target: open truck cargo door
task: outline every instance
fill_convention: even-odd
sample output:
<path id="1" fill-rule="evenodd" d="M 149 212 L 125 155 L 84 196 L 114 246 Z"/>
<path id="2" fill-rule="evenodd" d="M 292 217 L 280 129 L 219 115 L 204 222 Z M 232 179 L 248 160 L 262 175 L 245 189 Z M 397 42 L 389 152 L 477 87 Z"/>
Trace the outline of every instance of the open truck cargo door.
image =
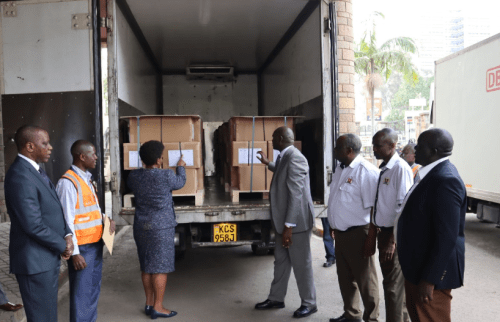
<path id="1" fill-rule="evenodd" d="M 98 156 L 102 161 L 102 134 L 100 56 L 100 36 L 97 0 L 57 2 L 51 1 L 26 1 L 2 2 L 0 42 L 2 54 L 1 69 L 1 99 L 4 131 L 3 139 L 5 148 L 5 171 L 12 164 L 17 155 L 14 137 L 16 130 L 24 124 L 37 125 L 47 130 L 50 136 L 50 143 L 54 147 L 50 161 L 45 164 L 45 170 L 55 184 L 72 163 L 70 148 L 73 142 L 79 139 L 85 139 L 94 143 Z M 92 174 L 99 187 L 98 191 L 101 207 L 104 207 L 104 184 L 102 163 L 98 163 Z"/>

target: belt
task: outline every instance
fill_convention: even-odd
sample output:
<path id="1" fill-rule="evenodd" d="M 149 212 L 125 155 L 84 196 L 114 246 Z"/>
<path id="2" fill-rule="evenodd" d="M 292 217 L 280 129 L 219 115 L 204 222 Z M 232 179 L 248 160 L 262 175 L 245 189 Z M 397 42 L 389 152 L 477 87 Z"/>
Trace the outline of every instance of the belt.
<path id="1" fill-rule="evenodd" d="M 366 228 L 370 225 L 368 223 L 367 225 L 353 226 L 352 226 L 348 228 L 344 231 L 339 230 L 335 229 L 337 231 L 342 233 L 349 232 L 358 228 Z"/>

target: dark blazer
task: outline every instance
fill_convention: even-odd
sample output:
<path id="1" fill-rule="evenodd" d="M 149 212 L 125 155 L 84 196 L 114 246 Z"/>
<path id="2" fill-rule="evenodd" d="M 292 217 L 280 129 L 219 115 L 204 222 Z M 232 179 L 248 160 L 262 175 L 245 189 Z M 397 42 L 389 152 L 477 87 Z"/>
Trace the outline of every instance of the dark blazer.
<path id="1" fill-rule="evenodd" d="M 275 162 L 270 162 L 268 166 L 269 170 L 274 172 L 270 188 L 271 219 L 276 230 L 279 234 L 282 234 L 285 223 L 296 224 L 293 233 L 298 233 L 306 231 L 312 228 L 314 220 L 314 208 L 310 190 L 309 166 L 307 160 L 297 148 L 291 146 L 284 154 L 277 168 Z"/>
<path id="2" fill-rule="evenodd" d="M 397 247 L 399 260 L 405 279 L 417 286 L 422 279 L 435 285 L 435 289 L 454 289 L 463 285 L 465 244 L 464 228 L 466 209 L 466 190 L 463 182 L 455 166 L 447 160 L 434 167 L 420 182 L 408 198 L 398 223 L 397 234 Z"/>
<path id="3" fill-rule="evenodd" d="M 30 275 L 45 272 L 55 268 L 60 264 L 60 254 L 65 251 L 66 245 L 65 236 L 72 233 L 64 219 L 62 207 L 54 189 L 49 186 L 30 163 L 18 156 L 10 167 L 5 178 L 5 190 L 6 206 L 11 222 L 9 251 L 10 255 L 10 273 Z"/>

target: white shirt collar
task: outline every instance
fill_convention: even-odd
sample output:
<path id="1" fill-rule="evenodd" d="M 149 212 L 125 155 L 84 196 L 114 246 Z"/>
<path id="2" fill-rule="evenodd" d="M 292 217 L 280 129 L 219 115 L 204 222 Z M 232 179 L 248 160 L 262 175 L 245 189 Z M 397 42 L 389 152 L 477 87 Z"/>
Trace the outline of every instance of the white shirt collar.
<path id="1" fill-rule="evenodd" d="M 399 153 L 394 153 L 394 154 L 389 161 L 384 167 L 390 169 L 391 169 L 400 158 L 398 154 Z"/>
<path id="2" fill-rule="evenodd" d="M 282 159 L 286 151 L 292 147 L 294 145 L 291 145 L 287 147 L 280 152 L 280 156 Z"/>
<path id="3" fill-rule="evenodd" d="M 81 169 L 74 165 L 71 165 L 72 170 L 75 172 L 83 179 L 87 182 L 90 182 L 92 177 L 92 175 L 89 171 L 85 171 L 85 172 L 81 170 Z"/>
<path id="4" fill-rule="evenodd" d="M 37 171 L 39 171 L 40 167 L 38 163 L 37 163 L 31 159 L 19 153 L 18 152 L 18 156 L 24 159 L 30 163 L 36 170 Z"/>
<path id="5" fill-rule="evenodd" d="M 444 157 L 424 167 L 421 167 L 418 171 L 418 173 L 421 181 L 435 166 L 449 159 L 449 157 Z"/>
<path id="6" fill-rule="evenodd" d="M 354 168 L 364 160 L 364 158 L 360 155 L 362 154 L 358 154 L 354 160 L 349 164 L 349 167 Z"/>

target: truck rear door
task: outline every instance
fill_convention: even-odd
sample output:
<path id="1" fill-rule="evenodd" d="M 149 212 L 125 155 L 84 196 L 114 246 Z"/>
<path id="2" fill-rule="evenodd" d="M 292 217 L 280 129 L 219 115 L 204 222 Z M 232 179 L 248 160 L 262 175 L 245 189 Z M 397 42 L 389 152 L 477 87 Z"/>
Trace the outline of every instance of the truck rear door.
<path id="1" fill-rule="evenodd" d="M 102 157 L 101 114 L 101 94 L 99 64 L 99 39 L 96 1 L 83 0 L 58 2 L 50 1 L 29 1 L 1 2 L 0 26 L 1 48 L 2 57 L 0 72 L 1 100 L 4 132 L 3 141 L 5 148 L 5 171 L 12 164 L 17 154 L 14 138 L 15 132 L 21 125 L 28 124 L 40 126 L 47 130 L 54 148 L 50 161 L 45 164 L 45 169 L 51 179 L 56 182 L 71 164 L 70 146 L 76 139 L 85 139 L 94 143 L 99 157 Z M 95 179 L 103 188 L 103 176 L 102 167 L 99 162 L 93 175 Z M 103 189 L 99 189 L 101 204 L 103 201 Z"/>

